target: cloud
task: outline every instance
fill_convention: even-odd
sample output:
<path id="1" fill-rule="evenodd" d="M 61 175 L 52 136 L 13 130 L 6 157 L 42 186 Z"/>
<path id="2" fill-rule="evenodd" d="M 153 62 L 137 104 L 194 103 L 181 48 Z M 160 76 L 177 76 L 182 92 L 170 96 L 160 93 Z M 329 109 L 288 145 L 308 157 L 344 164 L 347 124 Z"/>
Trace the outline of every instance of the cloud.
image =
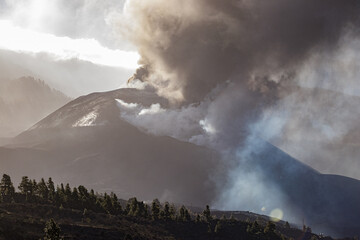
<path id="1" fill-rule="evenodd" d="M 7 34 L 3 34 L 0 40 L 0 48 L 17 52 L 34 53 L 47 53 L 52 55 L 55 60 L 67 60 L 75 58 L 81 60 L 92 62 L 92 63 L 106 66 L 119 67 L 134 69 L 138 68 L 139 55 L 135 52 L 131 52 L 119 50 L 112 50 L 103 46 L 97 41 L 94 39 L 72 39 L 68 37 L 58 37 L 51 34 L 41 33 L 14 26 L 11 22 L 4 20 L 0 20 L 0 31 Z"/>
<path id="2" fill-rule="evenodd" d="M 132 74 L 137 62 L 138 55 L 134 46 L 120 36 L 116 31 L 112 22 L 112 17 L 115 13 L 122 12 L 124 0 L 76 0 L 72 1 L 58 0 L 51 1 L 41 0 L 22 0 L 16 1 L 0 0 L 0 18 L 2 34 L 0 52 L 0 79 L 11 79 L 26 76 L 31 76 L 42 79 L 51 86 L 64 92 L 69 96 L 73 97 L 94 92 L 112 90 L 123 86 Z"/>
<path id="3" fill-rule="evenodd" d="M 13 24 L 22 28 L 32 30 L 38 32 L 47 33 L 58 36 L 67 36 L 73 39 L 97 39 L 101 45 L 105 46 L 111 49 L 118 49 L 135 50 L 130 44 L 113 31 L 113 27 L 111 23 L 111 17 L 113 13 L 121 12 L 125 0 L 72 0 L 74 1 L 58 0 L 49 1 L 43 0 L 20 0 L 16 1 L 0 0 L 0 18 L 4 20 L 11 20 Z"/>

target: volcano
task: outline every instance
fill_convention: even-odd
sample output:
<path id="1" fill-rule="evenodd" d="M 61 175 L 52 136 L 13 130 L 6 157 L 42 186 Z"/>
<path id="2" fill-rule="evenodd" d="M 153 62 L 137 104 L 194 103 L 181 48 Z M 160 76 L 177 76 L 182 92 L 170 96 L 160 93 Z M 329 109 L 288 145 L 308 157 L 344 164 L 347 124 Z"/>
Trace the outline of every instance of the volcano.
<path id="1" fill-rule="evenodd" d="M 220 167 L 221 155 L 213 150 L 166 136 L 156 136 L 146 133 L 120 118 L 120 109 L 117 105 L 118 98 L 127 103 L 136 103 L 148 107 L 155 103 L 160 104 L 164 110 L 169 106 L 168 101 L 151 91 L 127 88 L 108 92 L 94 93 L 77 98 L 51 114 L 12 140 L 12 143 L 0 148 L 0 160 L 3 171 L 11 175 L 16 183 L 25 175 L 35 178 L 52 177 L 58 182 L 69 182 L 74 185 L 84 185 L 99 192 L 113 191 L 123 198 L 137 197 L 144 200 L 157 199 L 197 206 L 203 206 L 214 201 L 223 183 L 217 182 L 226 171 Z M 276 185 L 285 196 L 287 205 L 291 206 L 315 231 L 321 231 L 338 236 L 359 234 L 360 227 L 357 219 L 360 214 L 360 181 L 342 176 L 321 174 L 267 142 L 260 141 L 259 148 L 250 154 L 252 160 L 249 169 L 259 165 L 264 179 L 268 182 Z"/>
<path id="2" fill-rule="evenodd" d="M 214 151 L 168 137 L 158 137 L 147 134 L 120 119 L 120 111 L 116 103 L 116 99 L 121 99 L 125 101 L 139 103 L 145 106 L 150 105 L 155 102 L 167 106 L 167 101 L 150 92 L 133 89 L 121 89 L 103 93 L 95 93 L 81 97 L 69 103 L 42 120 L 26 131 L 17 136 L 13 142 L 0 150 L 0 157 L 3 170 L 13 175 L 15 181 L 20 179 L 23 174 L 37 178 L 44 176 L 51 176 L 58 181 L 69 182 L 73 184 L 82 184 L 101 192 L 111 189 L 124 198 L 136 197 L 146 200 L 157 198 L 194 205 L 202 205 L 209 202 L 214 197 L 215 189 L 209 179 L 212 171 L 216 169 L 219 157 Z"/>

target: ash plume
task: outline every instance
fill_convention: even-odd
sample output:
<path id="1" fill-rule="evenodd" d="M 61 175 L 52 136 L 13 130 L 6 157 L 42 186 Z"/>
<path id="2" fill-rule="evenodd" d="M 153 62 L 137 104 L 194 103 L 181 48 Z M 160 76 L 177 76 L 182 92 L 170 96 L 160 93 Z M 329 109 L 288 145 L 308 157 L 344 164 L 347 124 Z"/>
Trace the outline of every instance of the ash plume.
<path id="1" fill-rule="evenodd" d="M 132 0 L 126 2 L 123 22 L 129 22 L 124 31 L 136 46 L 142 57 L 141 62 L 147 70 L 148 74 L 141 75 L 141 80 L 148 81 L 157 86 L 160 94 L 166 95 L 176 100 L 190 102 L 199 101 L 217 85 L 230 79 L 246 85 L 253 74 L 262 75 L 268 72 L 295 71 L 297 67 L 312 54 L 322 48 L 330 49 L 335 47 L 345 28 L 358 24 L 359 3 L 355 1 L 293 1 L 277 0 L 269 2 L 257 1 L 242 1 L 228 0 L 224 1 L 210 0 L 161 1 L 163 0 L 147 1 Z"/>
<path id="2" fill-rule="evenodd" d="M 327 116 L 329 112 L 336 111 L 342 104 L 344 109 L 353 109 L 354 101 L 339 97 L 335 99 L 329 92 L 316 90 L 321 89 L 353 95 L 360 95 L 357 78 L 360 74 L 356 64 L 360 43 L 357 39 L 358 34 L 360 5 L 359 1 L 295 1 L 275 0 L 270 2 L 228 0 L 224 1 L 206 0 L 165 1 L 161 0 L 149 1 L 130 0 L 125 3 L 124 12 L 117 20 L 123 32 L 137 47 L 141 55 L 141 66 L 129 81 L 142 81 L 151 86 L 160 94 L 169 98 L 175 107 L 181 105 L 181 109 L 191 108 L 193 113 L 194 103 L 198 104 L 197 108 L 201 114 L 188 114 L 191 121 L 188 123 L 189 129 L 194 129 L 193 122 L 205 123 L 215 129 L 210 142 L 208 138 L 200 140 L 201 136 L 191 136 L 187 139 L 219 149 L 238 147 L 252 131 L 248 124 L 271 118 L 277 119 L 277 133 L 272 135 L 283 135 L 274 141 L 283 148 L 282 140 L 313 132 L 317 128 L 321 133 L 320 124 L 311 124 L 316 117 L 323 116 L 322 124 L 334 128 L 338 126 L 342 129 L 336 133 L 341 139 L 353 126 L 355 114 L 342 114 L 344 118 Z M 174 127 L 159 131 L 165 135 L 176 136 Z M 310 124 L 295 124 L 299 119 Z M 159 124 L 155 129 L 165 128 L 163 124 Z M 275 128 L 269 125 L 264 124 L 263 128 Z M 273 140 L 268 137 L 262 137 L 269 141 Z"/>
<path id="3" fill-rule="evenodd" d="M 287 218 L 299 222 L 302 210 L 288 204 L 288 199 L 276 182 L 269 182 L 266 178 L 274 168 L 268 166 L 277 159 L 271 157 L 268 162 L 252 161 L 253 156 L 265 156 L 264 151 L 275 152 L 263 143 L 271 143 L 321 172 L 342 174 L 360 179 L 360 175 L 351 170 L 358 166 L 359 151 L 353 151 L 360 142 L 360 133 L 356 130 L 360 113 L 356 107 L 360 97 L 359 81 L 360 71 L 356 63 L 360 47 L 358 37 L 360 2 L 355 0 L 343 1 L 331 0 L 327 1 L 277 0 L 269 1 L 251 0 L 196 0 L 169 1 L 161 0 L 128 0 L 125 4 L 124 13 L 119 16 L 119 28 L 137 48 L 141 56 L 141 66 L 131 79 L 142 81 L 152 86 L 158 94 L 170 99 L 172 109 L 155 112 L 151 118 L 145 115 L 141 116 L 142 107 L 136 110 L 124 110 L 122 117 L 139 127 L 157 135 L 167 135 L 216 149 L 223 154 L 225 168 L 229 168 L 227 177 L 220 177 L 221 183 L 217 180 L 220 198 L 213 203 L 220 208 L 241 208 L 259 212 L 281 206 Z M 291 174 L 297 171 L 297 167 L 284 167 L 284 171 Z M 348 159 L 344 168 L 339 167 L 343 158 Z M 171 124 L 177 118 L 179 124 Z M 333 148 L 339 150 L 335 156 Z M 276 193 L 270 198 L 270 192 Z"/>

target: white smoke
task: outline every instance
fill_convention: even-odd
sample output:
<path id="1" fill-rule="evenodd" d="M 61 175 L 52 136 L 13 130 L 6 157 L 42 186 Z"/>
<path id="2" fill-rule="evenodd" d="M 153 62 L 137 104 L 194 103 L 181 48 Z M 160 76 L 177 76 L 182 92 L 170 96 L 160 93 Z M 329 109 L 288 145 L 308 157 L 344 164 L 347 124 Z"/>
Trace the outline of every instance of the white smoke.
<path id="1" fill-rule="evenodd" d="M 152 104 L 149 108 L 141 105 L 142 104 L 127 103 L 117 98 L 118 105 L 121 113 L 121 117 L 139 128 L 149 133 L 161 136 L 170 136 L 185 141 L 191 141 L 191 138 L 195 137 L 203 132 L 200 122 L 203 117 L 203 114 L 201 110 L 202 107 L 193 105 L 177 109 L 163 109 L 159 103 Z"/>

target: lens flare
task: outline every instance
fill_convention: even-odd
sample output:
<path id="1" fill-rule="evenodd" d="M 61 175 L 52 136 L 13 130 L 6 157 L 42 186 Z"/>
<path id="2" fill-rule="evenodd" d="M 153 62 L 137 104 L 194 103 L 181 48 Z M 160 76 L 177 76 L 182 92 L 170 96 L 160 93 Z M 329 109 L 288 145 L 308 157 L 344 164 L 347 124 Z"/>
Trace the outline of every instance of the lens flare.
<path id="1" fill-rule="evenodd" d="M 277 209 L 272 210 L 270 214 L 271 220 L 275 222 L 280 222 L 278 221 L 282 220 L 283 216 L 284 215 L 282 210 L 277 208 Z"/>

